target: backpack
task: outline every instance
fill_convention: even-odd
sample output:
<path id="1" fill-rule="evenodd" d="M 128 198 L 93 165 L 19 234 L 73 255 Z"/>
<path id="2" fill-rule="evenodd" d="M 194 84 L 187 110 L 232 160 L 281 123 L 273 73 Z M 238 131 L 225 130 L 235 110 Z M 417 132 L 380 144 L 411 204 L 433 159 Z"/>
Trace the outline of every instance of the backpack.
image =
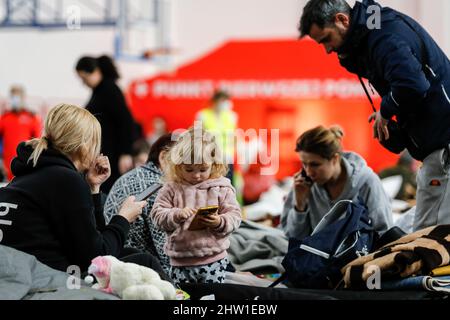
<path id="1" fill-rule="evenodd" d="M 286 279 L 288 286 L 307 288 L 335 288 L 342 278 L 341 268 L 353 260 L 363 255 L 367 255 L 371 251 L 378 234 L 372 228 L 367 208 L 360 203 L 349 200 L 341 200 L 335 204 L 319 223 L 310 236 L 301 239 L 289 238 L 288 252 L 282 262 L 285 272 L 271 287 Z"/>

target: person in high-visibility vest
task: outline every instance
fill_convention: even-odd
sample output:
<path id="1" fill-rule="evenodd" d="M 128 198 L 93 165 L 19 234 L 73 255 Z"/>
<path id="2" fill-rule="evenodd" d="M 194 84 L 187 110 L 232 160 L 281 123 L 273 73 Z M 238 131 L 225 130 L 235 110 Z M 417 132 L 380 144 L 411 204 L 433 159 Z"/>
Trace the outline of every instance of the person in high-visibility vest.
<path id="1" fill-rule="evenodd" d="M 238 116 L 232 109 L 233 103 L 229 94 L 225 91 L 221 90 L 214 91 L 214 93 L 210 101 L 210 106 L 199 111 L 196 116 L 196 121 L 201 121 L 204 128 L 216 135 L 217 140 L 223 151 L 226 162 L 229 166 L 229 170 L 227 177 L 233 182 L 235 147 L 235 129 L 237 128 Z"/>

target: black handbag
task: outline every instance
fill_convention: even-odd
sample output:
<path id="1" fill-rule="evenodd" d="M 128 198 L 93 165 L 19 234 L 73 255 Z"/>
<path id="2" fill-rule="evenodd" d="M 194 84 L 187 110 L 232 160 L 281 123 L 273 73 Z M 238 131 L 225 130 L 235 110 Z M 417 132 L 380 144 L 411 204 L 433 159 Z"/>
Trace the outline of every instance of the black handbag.
<path id="1" fill-rule="evenodd" d="M 407 146 L 408 136 L 404 130 L 400 126 L 397 122 L 393 120 L 389 120 L 387 126 L 389 134 L 389 139 L 380 141 L 380 143 L 383 147 L 392 152 L 398 154 L 402 152 Z"/>
<path id="2" fill-rule="evenodd" d="M 358 201 L 342 200 L 336 203 L 317 225 L 311 235 L 302 239 L 290 238 L 288 251 L 282 262 L 285 272 L 271 287 L 275 286 L 284 280 L 291 286 L 301 288 L 335 288 L 342 278 L 341 268 L 353 260 L 372 251 L 374 243 L 378 237 L 377 232 L 373 229 L 367 208 L 359 198 Z"/>

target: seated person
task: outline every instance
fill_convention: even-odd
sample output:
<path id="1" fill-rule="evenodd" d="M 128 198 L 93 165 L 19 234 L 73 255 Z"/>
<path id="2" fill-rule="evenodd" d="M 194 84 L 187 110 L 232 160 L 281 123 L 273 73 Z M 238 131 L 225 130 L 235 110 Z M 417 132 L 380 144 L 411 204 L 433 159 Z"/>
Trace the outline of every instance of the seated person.
<path id="1" fill-rule="evenodd" d="M 172 135 L 168 133 L 162 136 L 153 143 L 150 150 L 146 164 L 140 167 L 135 168 L 122 176 L 116 181 L 109 193 L 105 203 L 104 210 L 105 220 L 110 221 L 115 215 L 120 214 L 120 208 L 124 201 L 131 195 L 137 195 L 152 185 L 161 182 L 162 170 L 164 164 L 163 160 L 166 152 L 175 141 L 172 141 Z M 139 216 L 135 222 L 131 224 L 130 231 L 126 242 L 126 246 L 136 248 L 154 254 L 159 260 L 164 270 L 168 273 L 170 268 L 169 258 L 165 253 L 163 248 L 166 241 L 166 235 L 164 231 L 155 226 L 149 215 L 156 197 L 156 193 L 149 198 L 141 216 Z"/>
<path id="2" fill-rule="evenodd" d="M 382 170 L 379 174 L 380 179 L 382 179 L 393 176 L 401 176 L 402 180 L 401 184 L 400 189 L 394 198 L 400 200 L 410 202 L 411 206 L 415 205 L 415 197 L 417 188 L 415 166 L 414 167 L 415 161 L 406 150 L 401 155 L 396 165 Z"/>
<path id="3" fill-rule="evenodd" d="M 369 215 L 372 220 L 372 224 L 377 231 L 385 231 L 393 225 L 390 200 L 383 188 L 379 178 L 367 165 L 365 159 L 353 152 L 343 152 L 341 144 L 343 133 L 341 127 L 335 126 L 328 129 L 323 126 L 319 126 L 303 133 L 298 139 L 296 145 L 296 150 L 299 154 L 303 167 L 303 176 L 301 171 L 294 175 L 294 185 L 286 200 L 281 217 L 281 226 L 287 236 L 301 239 L 311 234 L 314 229 L 323 217 L 333 206 L 337 201 L 346 199 L 357 201 L 359 196 L 368 208 Z"/>
<path id="4" fill-rule="evenodd" d="M 133 197 L 127 198 L 117 215 L 106 226 L 101 205 L 100 186 L 109 176 L 111 172 L 108 158 L 100 154 L 101 136 L 101 127 L 96 118 L 86 109 L 71 105 L 61 104 L 52 109 L 47 116 L 44 136 L 22 143 L 17 147 L 18 155 L 12 162 L 12 170 L 15 176 L 12 182 L 0 191 L 0 212 L 3 219 L 11 222 L 0 227 L 0 243 L 33 255 L 40 261 L 56 270 L 67 271 L 68 266 L 77 265 L 81 272 L 85 272 L 93 259 L 98 256 L 105 255 L 115 256 L 127 262 L 133 262 L 152 268 L 166 278 L 156 258 L 138 251 L 123 248 L 131 224 L 141 213 L 146 201 L 135 202 Z"/>
<path id="5" fill-rule="evenodd" d="M 133 160 L 133 167 L 136 168 L 146 164 L 148 155 L 150 151 L 150 146 L 146 140 L 144 139 L 139 139 L 134 142 L 132 147 L 132 151 L 131 155 Z"/>

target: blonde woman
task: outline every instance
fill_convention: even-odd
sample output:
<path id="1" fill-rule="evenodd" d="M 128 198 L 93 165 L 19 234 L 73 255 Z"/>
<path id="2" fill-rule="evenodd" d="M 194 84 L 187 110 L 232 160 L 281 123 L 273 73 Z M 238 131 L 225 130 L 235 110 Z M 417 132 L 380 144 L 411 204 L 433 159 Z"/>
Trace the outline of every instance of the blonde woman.
<path id="1" fill-rule="evenodd" d="M 47 116 L 44 135 L 40 138 L 20 143 L 17 149 L 18 155 L 12 162 L 12 170 L 15 176 L 12 182 L 0 191 L 0 210 L 3 219 L 10 222 L 0 226 L 0 243 L 26 252 L 35 256 L 42 262 L 53 268 L 64 271 L 71 265 L 77 265 L 85 272 L 93 258 L 99 255 L 109 255 L 120 256 L 130 225 L 139 215 L 146 202 L 135 202 L 133 196 L 126 199 L 118 214 L 105 227 L 99 191 L 100 185 L 110 176 L 110 167 L 108 158 L 100 154 L 101 130 L 99 123 L 89 111 L 73 105 L 62 104 L 53 108 Z"/>
<path id="2" fill-rule="evenodd" d="M 301 171 L 294 175 L 294 186 L 292 191 L 288 194 L 281 217 L 281 226 L 287 236 L 301 239 L 309 235 L 323 217 L 337 201 L 346 199 L 357 201 L 360 197 L 366 206 L 374 228 L 382 233 L 392 226 L 392 218 L 390 200 L 383 188 L 380 179 L 372 170 L 361 156 L 354 152 L 343 152 L 342 147 L 343 130 L 338 126 L 333 126 L 329 128 L 318 126 L 303 133 L 298 139 L 296 145 L 296 151 L 299 155 L 303 167 Z"/>
<path id="3" fill-rule="evenodd" d="M 224 281 L 225 272 L 228 262 L 227 253 L 230 243 L 228 237 L 233 231 L 239 227 L 241 220 L 241 211 L 236 199 L 236 193 L 229 180 L 224 177 L 227 171 L 214 136 L 201 128 L 192 128 L 181 135 L 167 155 L 164 169 L 166 182 L 158 194 L 151 212 L 154 223 L 167 232 L 167 241 L 165 247 L 165 253 L 169 256 L 171 267 L 170 276 L 175 283 L 220 283 Z M 218 206 L 217 212 L 203 217 L 198 217 L 199 226 L 198 230 L 189 230 L 197 209 L 208 206 Z"/>

